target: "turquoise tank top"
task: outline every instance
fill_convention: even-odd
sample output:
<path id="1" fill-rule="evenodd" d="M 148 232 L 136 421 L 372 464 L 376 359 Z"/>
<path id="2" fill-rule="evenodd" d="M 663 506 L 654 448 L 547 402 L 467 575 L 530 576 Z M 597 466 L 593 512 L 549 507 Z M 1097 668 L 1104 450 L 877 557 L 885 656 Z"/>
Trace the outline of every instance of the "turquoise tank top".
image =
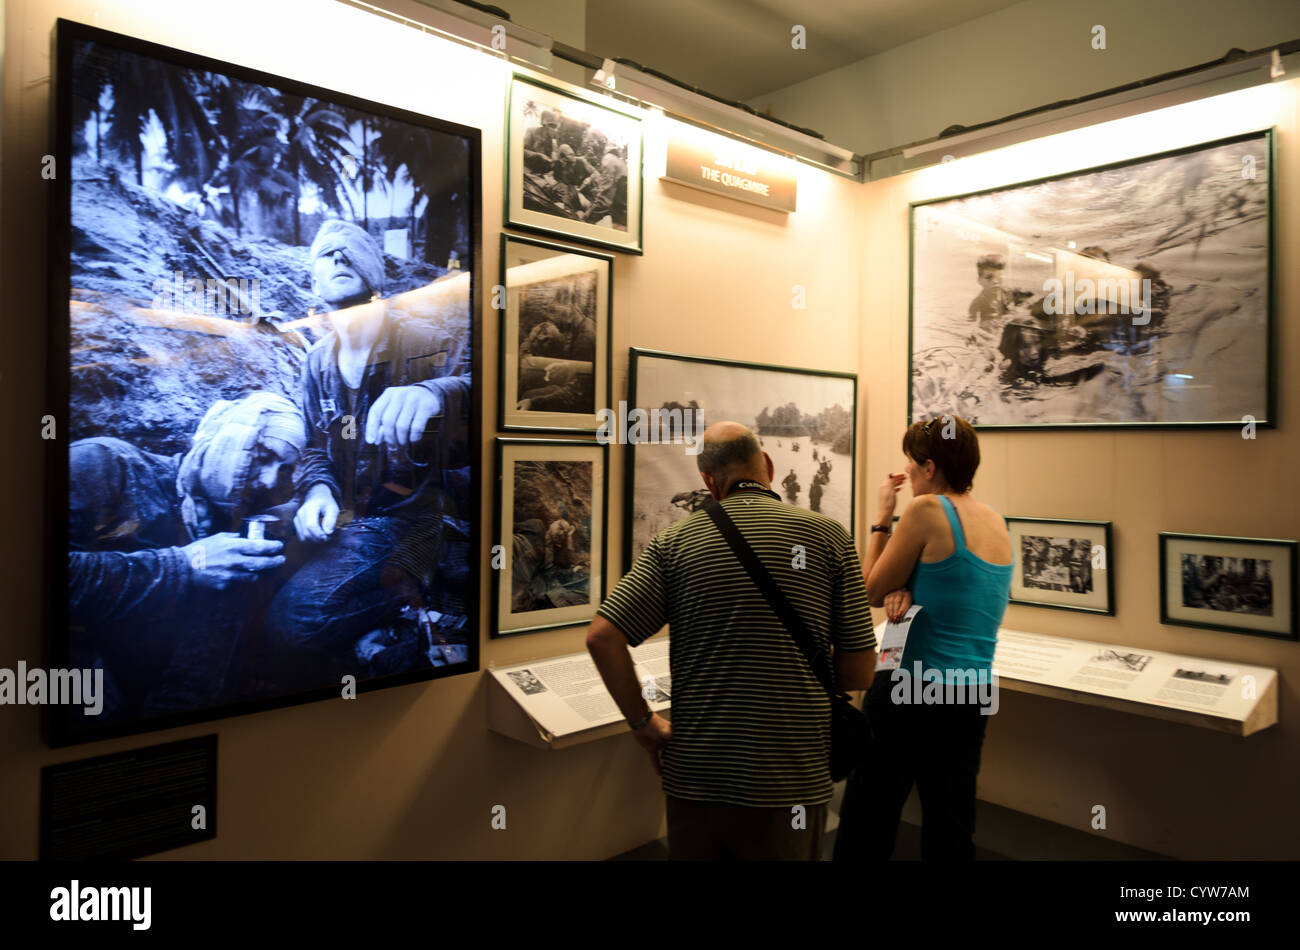
<path id="1" fill-rule="evenodd" d="M 967 548 L 960 520 L 951 501 L 939 495 L 953 533 L 955 551 L 948 557 L 932 564 L 918 561 L 909 583 L 914 603 L 923 607 L 909 633 L 901 663 L 903 670 L 911 674 L 919 660 L 923 672 L 932 668 L 941 671 L 945 682 L 955 682 L 951 671 L 983 670 L 986 676 L 991 675 L 991 667 L 998 633 L 1008 602 L 1014 563 L 1006 565 L 993 564 L 976 556 Z"/>

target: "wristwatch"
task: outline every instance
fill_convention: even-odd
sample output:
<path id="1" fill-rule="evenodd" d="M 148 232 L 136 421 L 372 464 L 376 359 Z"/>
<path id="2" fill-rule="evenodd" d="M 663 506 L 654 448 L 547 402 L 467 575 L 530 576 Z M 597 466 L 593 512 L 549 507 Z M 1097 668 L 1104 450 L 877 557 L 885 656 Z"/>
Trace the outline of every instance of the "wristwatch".
<path id="1" fill-rule="evenodd" d="M 643 718 L 636 720 L 628 720 L 628 723 L 631 730 L 635 732 L 644 727 L 651 719 L 653 715 L 653 711 L 649 711 Z"/>
<path id="2" fill-rule="evenodd" d="M 871 533 L 880 532 L 885 533 L 887 536 L 892 534 L 892 524 L 887 524 L 881 525 L 871 524 Z"/>

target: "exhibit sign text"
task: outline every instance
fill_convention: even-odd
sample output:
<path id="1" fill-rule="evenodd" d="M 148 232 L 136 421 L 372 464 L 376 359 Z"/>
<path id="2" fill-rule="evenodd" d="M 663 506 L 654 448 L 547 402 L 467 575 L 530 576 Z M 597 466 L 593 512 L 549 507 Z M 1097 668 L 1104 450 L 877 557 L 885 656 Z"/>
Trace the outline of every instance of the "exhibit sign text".
<path id="1" fill-rule="evenodd" d="M 668 137 L 666 169 L 663 178 L 677 183 L 734 198 L 786 213 L 796 211 L 797 183 L 793 160 L 776 154 L 750 147 L 716 136 L 708 136 L 707 140 L 690 130 L 673 128 Z"/>

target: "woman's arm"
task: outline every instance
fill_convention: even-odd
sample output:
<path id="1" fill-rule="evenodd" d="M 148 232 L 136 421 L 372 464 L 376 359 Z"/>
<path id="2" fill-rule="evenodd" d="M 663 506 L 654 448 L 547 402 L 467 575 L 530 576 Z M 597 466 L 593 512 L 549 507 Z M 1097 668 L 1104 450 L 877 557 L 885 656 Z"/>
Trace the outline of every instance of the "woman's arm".
<path id="1" fill-rule="evenodd" d="M 922 496 L 913 500 L 904 511 L 890 539 L 880 532 L 874 532 L 868 543 L 868 554 L 864 561 L 864 573 L 871 607 L 881 607 L 887 594 L 903 587 L 907 582 L 925 546 L 926 534 L 927 509 L 934 504 L 934 497 Z"/>

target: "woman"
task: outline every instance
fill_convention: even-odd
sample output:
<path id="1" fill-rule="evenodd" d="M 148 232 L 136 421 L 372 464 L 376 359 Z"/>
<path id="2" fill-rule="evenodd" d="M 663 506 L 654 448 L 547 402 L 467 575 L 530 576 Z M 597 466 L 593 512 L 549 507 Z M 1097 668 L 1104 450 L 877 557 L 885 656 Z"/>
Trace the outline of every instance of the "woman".
<path id="1" fill-rule="evenodd" d="M 991 664 L 998 631 L 1008 600 L 1013 558 L 1010 538 L 1001 515 L 969 494 L 980 458 L 977 435 L 965 420 L 949 415 L 909 427 L 901 442 L 907 459 L 905 473 L 889 475 L 879 491 L 879 516 L 872 526 L 863 565 L 872 607 L 884 606 L 890 620 L 900 619 L 914 601 L 923 608 L 912 623 L 899 671 L 876 677 L 865 703 L 874 733 L 872 755 L 849 780 L 835 852 L 835 859 L 886 859 L 892 854 L 901 809 L 916 783 L 923 808 L 922 859 L 972 860 L 976 778 L 987 719 L 975 689 L 943 691 L 949 703 L 920 702 L 926 681 L 940 675 L 944 683 L 991 682 Z M 914 496 L 891 533 L 896 496 L 906 478 Z M 919 673 L 923 682 L 914 684 L 911 678 Z"/>

